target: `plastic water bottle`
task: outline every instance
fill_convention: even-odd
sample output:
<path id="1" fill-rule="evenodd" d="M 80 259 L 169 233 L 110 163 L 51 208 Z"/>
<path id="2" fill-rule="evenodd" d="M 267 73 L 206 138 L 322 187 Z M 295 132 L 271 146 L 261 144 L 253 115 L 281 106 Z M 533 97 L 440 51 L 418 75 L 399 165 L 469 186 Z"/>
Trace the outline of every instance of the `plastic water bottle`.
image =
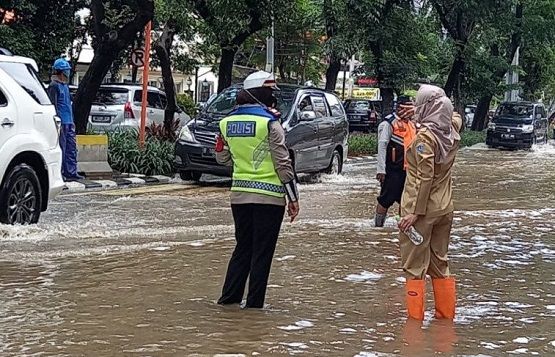
<path id="1" fill-rule="evenodd" d="M 420 245 L 422 244 L 424 239 L 422 235 L 413 227 L 415 226 L 412 226 L 406 231 L 402 233 L 406 234 L 414 245 Z M 401 220 L 401 216 L 396 216 L 397 223 Z"/>
<path id="2" fill-rule="evenodd" d="M 412 226 L 407 230 L 409 231 L 404 232 L 409 238 L 414 245 L 420 245 L 422 244 L 424 239 L 422 235 Z"/>

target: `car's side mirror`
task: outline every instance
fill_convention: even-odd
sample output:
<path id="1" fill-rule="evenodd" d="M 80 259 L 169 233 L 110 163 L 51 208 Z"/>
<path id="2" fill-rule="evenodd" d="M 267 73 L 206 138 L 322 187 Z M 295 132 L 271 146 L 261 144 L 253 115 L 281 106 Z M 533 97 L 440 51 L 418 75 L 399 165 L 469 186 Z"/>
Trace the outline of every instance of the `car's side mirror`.
<path id="1" fill-rule="evenodd" d="M 305 111 L 300 113 L 300 121 L 311 121 L 316 119 L 317 117 L 315 112 L 313 111 Z"/>

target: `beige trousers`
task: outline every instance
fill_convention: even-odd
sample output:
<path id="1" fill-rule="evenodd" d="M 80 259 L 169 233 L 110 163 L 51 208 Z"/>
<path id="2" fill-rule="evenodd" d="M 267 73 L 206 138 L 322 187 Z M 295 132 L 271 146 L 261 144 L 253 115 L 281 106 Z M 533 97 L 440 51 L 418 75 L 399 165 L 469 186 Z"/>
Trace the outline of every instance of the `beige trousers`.
<path id="1" fill-rule="evenodd" d="M 424 240 L 422 244 L 417 246 L 412 243 L 408 237 L 402 232 L 399 237 L 401 254 L 402 267 L 409 278 L 416 279 L 424 279 L 427 274 L 434 278 L 444 278 L 450 276 L 448 260 L 448 249 L 453 218 L 453 212 L 439 217 L 423 217 L 419 218 L 415 225 L 416 230 L 423 235 Z"/>

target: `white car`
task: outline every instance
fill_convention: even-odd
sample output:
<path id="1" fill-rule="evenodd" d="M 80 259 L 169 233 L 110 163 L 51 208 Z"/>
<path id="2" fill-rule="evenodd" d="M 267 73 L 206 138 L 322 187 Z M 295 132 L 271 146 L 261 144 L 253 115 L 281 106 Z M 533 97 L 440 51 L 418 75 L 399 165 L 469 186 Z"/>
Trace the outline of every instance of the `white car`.
<path id="1" fill-rule="evenodd" d="M 0 194 L 0 222 L 7 224 L 30 224 L 38 222 L 41 213 L 47 209 L 49 200 L 59 194 L 65 187 L 61 173 L 62 155 L 59 143 L 60 120 L 37 74 L 38 67 L 35 61 L 24 57 L 13 56 L 2 49 L 0 56 L 0 175 L 1 179 Z"/>
<path id="2" fill-rule="evenodd" d="M 138 130 L 140 126 L 142 93 L 142 86 L 131 84 L 109 84 L 101 86 L 92 105 L 90 114 L 88 127 L 96 132 L 103 132 L 117 130 L 133 129 Z M 154 87 L 149 87 L 147 94 L 147 107 L 146 124 L 147 126 L 153 123 L 162 124 L 164 121 L 165 110 L 167 103 L 166 96 L 164 92 Z M 175 114 L 175 119 L 180 119 L 180 127 L 189 121 L 190 117 L 185 112 L 179 112 Z"/>

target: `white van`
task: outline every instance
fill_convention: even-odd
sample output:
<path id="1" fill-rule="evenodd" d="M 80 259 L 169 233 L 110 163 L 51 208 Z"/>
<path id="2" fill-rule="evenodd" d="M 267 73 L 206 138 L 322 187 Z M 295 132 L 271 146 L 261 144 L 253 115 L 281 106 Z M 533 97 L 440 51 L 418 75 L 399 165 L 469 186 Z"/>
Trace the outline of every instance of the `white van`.
<path id="1" fill-rule="evenodd" d="M 41 213 L 47 209 L 49 199 L 53 198 L 63 190 L 64 184 L 61 172 L 62 157 L 59 141 L 60 120 L 37 74 L 38 68 L 35 61 L 24 57 L 12 56 L 8 51 L 0 49 L 0 176 L 1 180 L 0 193 L 0 223 L 11 224 L 30 224 L 38 222 Z"/>

